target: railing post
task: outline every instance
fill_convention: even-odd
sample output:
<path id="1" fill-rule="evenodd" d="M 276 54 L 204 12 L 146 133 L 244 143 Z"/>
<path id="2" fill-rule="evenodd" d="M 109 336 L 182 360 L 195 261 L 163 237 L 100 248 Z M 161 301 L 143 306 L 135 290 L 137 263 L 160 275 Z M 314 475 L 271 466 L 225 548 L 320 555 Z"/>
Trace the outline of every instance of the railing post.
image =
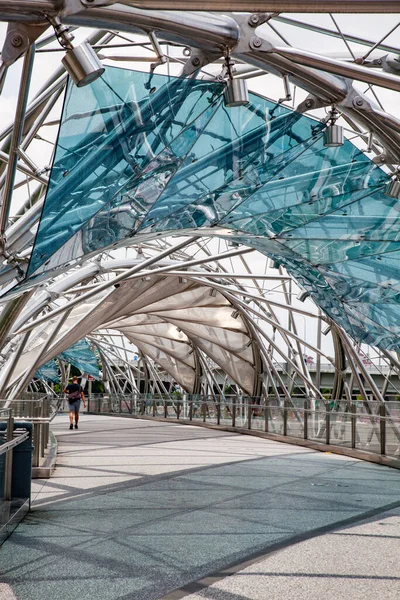
<path id="1" fill-rule="evenodd" d="M 251 430 L 252 411 L 252 405 L 249 401 L 247 408 L 247 429 L 250 430 Z"/>
<path id="2" fill-rule="evenodd" d="M 236 396 L 233 396 L 232 401 L 232 427 L 235 427 L 236 425 Z"/>
<path id="3" fill-rule="evenodd" d="M 100 413 L 101 399 L 99 395 L 97 405 L 97 412 Z"/>
<path id="4" fill-rule="evenodd" d="M 330 443 L 330 420 L 331 414 L 330 409 L 331 409 L 329 400 L 325 406 L 325 424 L 326 432 L 325 430 L 326 438 L 326 444 L 329 445 Z"/>
<path id="5" fill-rule="evenodd" d="M 269 405 L 269 398 L 266 398 L 264 401 L 264 431 L 267 432 L 268 432 L 269 428 L 269 416 L 270 412 Z"/>
<path id="6" fill-rule="evenodd" d="M 193 402 L 192 398 L 189 402 L 189 420 L 192 421 L 193 417 Z"/>
<path id="7" fill-rule="evenodd" d="M 168 402 L 166 401 L 164 401 L 164 418 L 167 419 L 168 413 Z"/>
<path id="8" fill-rule="evenodd" d="M 309 406 L 309 400 L 305 398 L 304 403 L 304 407 L 303 426 L 303 436 L 306 441 L 308 438 L 308 418 L 309 412 L 308 414 Z"/>
<path id="9" fill-rule="evenodd" d="M 154 399 L 152 404 L 153 412 L 153 417 L 156 417 L 156 402 Z"/>
<path id="10" fill-rule="evenodd" d="M 221 402 L 220 398 L 218 398 L 217 403 L 216 410 L 217 408 L 217 425 L 220 425 L 221 407 Z"/>
<path id="11" fill-rule="evenodd" d="M 33 467 L 39 467 L 40 445 L 40 435 L 41 433 L 40 428 L 40 424 L 34 421 L 33 428 L 33 438 L 34 446 L 32 464 Z M 35 406 L 34 411 L 34 418 L 40 418 L 40 407 Z"/>
<path id="12" fill-rule="evenodd" d="M 12 449 L 6 452 L 5 463 L 4 488 L 4 499 L 10 501 L 11 499 L 12 471 L 13 451 Z M 7 442 L 13 440 L 14 420 L 10 412 L 8 419 L 6 437 Z"/>
<path id="13" fill-rule="evenodd" d="M 356 404 L 352 401 L 350 406 L 351 426 L 351 448 L 356 448 Z"/>
<path id="14" fill-rule="evenodd" d="M 287 429 L 288 411 L 288 404 L 286 399 L 284 400 L 283 415 L 283 436 L 287 436 Z"/>
<path id="15" fill-rule="evenodd" d="M 181 411 L 181 407 L 182 407 L 180 402 L 178 399 L 177 404 L 177 411 L 176 409 L 177 420 L 179 420 Z"/>
<path id="16" fill-rule="evenodd" d="M 381 455 L 385 455 L 386 453 L 386 408 L 384 404 L 380 404 L 379 408 L 380 422 L 380 451 Z"/>

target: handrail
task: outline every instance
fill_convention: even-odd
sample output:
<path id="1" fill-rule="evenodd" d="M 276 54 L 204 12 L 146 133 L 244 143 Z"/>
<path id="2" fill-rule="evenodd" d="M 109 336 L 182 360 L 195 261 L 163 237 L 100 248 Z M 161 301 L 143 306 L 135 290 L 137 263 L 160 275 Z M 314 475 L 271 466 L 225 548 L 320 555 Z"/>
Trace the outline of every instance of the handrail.
<path id="1" fill-rule="evenodd" d="M 386 402 L 355 400 L 341 400 L 315 399 L 304 396 L 290 399 L 276 398 L 253 398 L 248 396 L 212 397 L 183 394 L 183 398 L 174 398 L 135 394 L 128 396 L 107 394 L 103 397 L 88 397 L 88 412 L 94 414 L 111 414 L 150 419 L 165 420 L 223 428 L 244 433 L 249 432 L 279 440 L 324 449 L 330 448 L 335 452 L 395 466 L 400 469 L 400 401 Z"/>
<path id="2" fill-rule="evenodd" d="M 26 432 L 18 435 L 12 440 L 4 443 L 0 445 L 0 455 L 7 453 L 10 450 L 14 448 L 29 438 L 29 431 L 26 431 Z"/>

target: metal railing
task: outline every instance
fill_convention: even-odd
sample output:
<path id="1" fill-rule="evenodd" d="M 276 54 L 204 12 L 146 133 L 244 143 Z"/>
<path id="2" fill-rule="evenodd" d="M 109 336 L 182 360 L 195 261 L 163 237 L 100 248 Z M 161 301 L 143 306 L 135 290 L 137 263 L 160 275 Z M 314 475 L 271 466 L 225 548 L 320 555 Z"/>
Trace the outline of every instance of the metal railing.
<path id="1" fill-rule="evenodd" d="M 185 395 L 181 398 L 134 394 L 130 396 L 104 395 L 93 396 L 88 399 L 88 412 L 106 414 L 124 414 L 138 417 L 157 418 L 215 425 L 233 428 L 240 430 L 252 430 L 287 438 L 308 440 L 312 442 L 344 448 L 360 450 L 393 458 L 400 459 L 400 401 L 390 401 L 383 403 L 372 401 L 347 400 L 334 401 L 293 396 L 289 401 L 275 398 L 256 398 L 241 396 L 212 397 Z"/>
<path id="2" fill-rule="evenodd" d="M 35 394 L 27 394 L 26 397 L 16 399 L 9 401 L 0 399 L 0 410 L 10 410 L 12 417 L 20 422 L 27 422 L 32 423 L 33 429 L 33 444 L 32 467 L 39 467 L 41 458 L 43 458 L 48 447 L 50 436 L 50 424 L 57 412 L 60 400 L 56 398 Z M 1 409 L 5 405 L 8 407 Z"/>

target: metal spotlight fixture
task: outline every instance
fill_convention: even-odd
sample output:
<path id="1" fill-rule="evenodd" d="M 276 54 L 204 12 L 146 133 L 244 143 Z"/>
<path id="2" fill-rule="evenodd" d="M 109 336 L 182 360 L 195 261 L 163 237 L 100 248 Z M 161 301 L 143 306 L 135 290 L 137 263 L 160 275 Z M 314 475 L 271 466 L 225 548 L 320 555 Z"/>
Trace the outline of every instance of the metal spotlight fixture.
<path id="1" fill-rule="evenodd" d="M 343 130 L 342 126 L 336 124 L 337 119 L 339 118 L 339 114 L 334 105 L 331 110 L 330 114 L 328 118 L 327 126 L 324 132 L 324 147 L 338 147 L 344 145 L 344 139 Z"/>
<path id="2" fill-rule="evenodd" d="M 243 79 L 228 79 L 226 83 L 226 87 L 224 91 L 224 102 L 226 107 L 236 107 L 245 105 L 249 103 L 248 91 L 247 86 L 247 82 Z"/>
<path id="3" fill-rule="evenodd" d="M 387 183 L 384 189 L 384 194 L 388 197 L 394 199 L 399 199 L 400 197 L 400 181 L 399 176 L 397 173 L 396 176 Z"/>
<path id="4" fill-rule="evenodd" d="M 87 40 L 75 48 L 72 43 L 74 37 L 69 32 L 68 26 L 62 24 L 58 17 L 49 19 L 54 28 L 58 40 L 61 46 L 67 51 L 62 61 L 63 65 L 73 80 L 77 87 L 82 87 L 91 83 L 103 74 L 105 70 L 98 57 Z"/>
<path id="5" fill-rule="evenodd" d="M 93 49 L 87 40 L 80 45 L 74 48 L 68 49 L 62 61 L 66 69 L 73 80 L 77 87 L 82 87 L 91 83 L 101 76 L 105 70 Z"/>
<path id="6" fill-rule="evenodd" d="M 245 105 L 249 103 L 247 84 L 246 80 L 242 79 L 233 79 L 233 69 L 234 63 L 228 55 L 226 59 L 223 71 L 223 78 L 227 77 L 226 82 L 226 86 L 224 92 L 224 103 L 226 107 L 236 107 Z"/>

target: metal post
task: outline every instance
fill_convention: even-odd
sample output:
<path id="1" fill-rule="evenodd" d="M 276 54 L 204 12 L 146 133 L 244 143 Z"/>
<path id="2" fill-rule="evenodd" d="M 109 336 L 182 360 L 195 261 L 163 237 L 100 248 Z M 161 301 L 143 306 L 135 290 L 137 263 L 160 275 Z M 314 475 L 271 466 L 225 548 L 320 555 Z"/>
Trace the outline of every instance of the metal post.
<path id="1" fill-rule="evenodd" d="M 207 404 L 207 400 L 205 400 L 202 405 L 202 409 L 203 423 L 207 422 L 206 421 Z"/>
<path id="2" fill-rule="evenodd" d="M 353 401 L 350 406 L 351 424 L 351 446 L 352 448 L 356 448 L 356 417 L 357 419 L 356 410 L 356 405 Z"/>
<path id="3" fill-rule="evenodd" d="M 269 420 L 270 412 L 269 403 L 269 399 L 265 399 L 264 404 L 264 431 L 267 432 L 268 432 L 269 428 Z"/>
<path id="4" fill-rule="evenodd" d="M 328 400 L 325 406 L 325 420 L 326 418 L 325 426 L 326 432 L 325 430 L 326 436 L 326 444 L 329 445 L 330 443 L 330 419 L 331 415 L 330 408 L 330 404 Z"/>
<path id="5" fill-rule="evenodd" d="M 153 417 L 156 417 L 156 402 L 154 399 L 152 404 L 153 408 Z"/>
<path id="6" fill-rule="evenodd" d="M 9 154 L 9 161 L 2 198 L 2 204 L 0 212 L 0 234 L 2 238 L 7 224 L 10 207 L 12 194 L 14 186 L 18 157 L 17 150 L 22 138 L 23 129 L 25 120 L 25 114 L 29 92 L 34 58 L 35 54 L 35 44 L 32 44 L 26 52 L 24 60 L 14 125 Z"/>
<path id="7" fill-rule="evenodd" d="M 40 424 L 34 421 L 33 426 L 33 443 L 34 445 L 33 452 L 32 467 L 39 467 L 40 445 Z M 33 412 L 35 418 L 40 418 L 40 407 L 35 405 Z"/>
<path id="8" fill-rule="evenodd" d="M 287 429 L 288 411 L 288 403 L 286 399 L 284 400 L 283 415 L 283 435 L 286 436 L 287 436 Z"/>
<path id="9" fill-rule="evenodd" d="M 168 403 L 166 400 L 164 403 L 164 418 L 167 419 L 168 413 Z"/>
<path id="10" fill-rule="evenodd" d="M 181 408 L 181 405 L 179 401 L 179 399 L 177 403 L 177 408 L 176 413 L 178 421 L 180 417 Z"/>
<path id="11" fill-rule="evenodd" d="M 13 451 L 12 449 L 6 453 L 5 462 L 4 490 L 4 499 L 10 501 L 11 499 L 12 469 Z M 10 410 L 10 414 L 8 418 L 6 438 L 7 442 L 13 440 L 14 420 Z"/>
<path id="12" fill-rule="evenodd" d="M 232 427 L 235 427 L 236 425 L 236 397 L 235 395 L 232 399 Z"/>
<path id="13" fill-rule="evenodd" d="M 193 417 L 193 400 L 190 400 L 189 403 L 189 420 L 192 421 Z"/>
<path id="14" fill-rule="evenodd" d="M 221 401 L 219 397 L 217 400 L 216 410 L 217 408 L 217 425 L 220 425 L 221 409 Z"/>
<path id="15" fill-rule="evenodd" d="M 247 412 L 247 429 L 251 430 L 252 411 L 252 406 L 251 402 L 248 403 Z"/>
<path id="16" fill-rule="evenodd" d="M 380 451 L 381 455 L 385 455 L 386 453 L 386 417 L 387 413 L 386 412 L 386 408 L 384 404 L 380 404 L 379 408 L 380 422 Z"/>
<path id="17" fill-rule="evenodd" d="M 305 398 L 304 403 L 304 410 L 303 425 L 304 427 L 303 432 L 303 436 L 306 441 L 308 438 L 308 420 L 309 412 L 308 414 L 309 406 L 309 400 Z"/>

